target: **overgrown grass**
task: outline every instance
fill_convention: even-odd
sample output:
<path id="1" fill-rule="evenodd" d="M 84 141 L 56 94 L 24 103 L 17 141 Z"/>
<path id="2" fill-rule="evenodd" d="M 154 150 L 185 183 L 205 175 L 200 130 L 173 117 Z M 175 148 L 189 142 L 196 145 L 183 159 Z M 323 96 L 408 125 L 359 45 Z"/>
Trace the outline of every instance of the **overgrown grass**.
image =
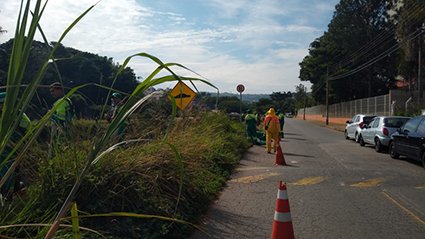
<path id="1" fill-rule="evenodd" d="M 146 234 L 153 238 L 169 235 L 174 238 L 181 233 L 177 230 L 172 230 L 178 222 L 186 226 L 185 221 L 173 221 L 173 217 L 191 220 L 199 209 L 178 202 L 193 199 L 193 203 L 199 203 L 198 196 L 210 199 L 224 181 L 228 171 L 235 162 L 234 154 L 220 150 L 213 144 L 208 146 L 220 156 L 211 155 L 205 158 L 200 171 L 212 178 L 212 184 L 202 188 L 202 178 L 188 172 L 196 163 L 186 159 L 185 153 L 180 153 L 173 140 L 167 140 L 169 122 L 175 115 L 175 100 L 170 114 L 166 115 L 165 122 L 142 126 L 141 128 L 152 130 L 136 137 L 138 139 L 146 137 L 150 140 L 158 139 L 142 147 L 136 146 L 107 155 L 98 163 L 99 158 L 117 145 L 111 146 L 122 139 L 115 137 L 118 128 L 134 113 L 145 106 L 150 99 L 165 92 L 156 92 L 145 95 L 146 90 L 159 84 L 171 81 L 190 81 L 194 87 L 193 81 L 198 81 L 218 89 L 208 81 L 198 78 L 189 78 L 176 75 L 171 68 L 181 68 L 197 74 L 179 63 L 165 63 L 150 54 L 142 52 L 127 57 L 114 78 L 112 85 L 107 86 L 90 83 L 74 87 L 64 97 L 70 97 L 81 88 L 94 85 L 112 91 L 119 76 L 133 58 L 138 57 L 155 62 L 158 66 L 131 92 L 110 124 L 84 122 L 76 127 L 77 132 L 87 132 L 87 137 L 74 136 L 67 142 L 58 144 L 54 159 L 48 159 L 46 145 L 42 143 L 48 140 L 45 128 L 58 104 L 47 112 L 23 137 L 13 148 L 11 153 L 0 162 L 0 166 L 12 163 L 0 180 L 0 188 L 19 166 L 30 179 L 26 180 L 28 187 L 21 199 L 16 199 L 0 207 L 0 228 L 12 236 L 39 238 L 65 237 L 70 234 L 62 230 L 56 234 L 69 211 L 73 200 L 79 202 L 81 210 L 91 213 L 112 212 L 116 210 L 134 212 L 153 213 L 151 218 L 167 215 L 159 220 L 149 220 L 147 224 L 139 227 L 139 222 L 131 218 L 118 219 L 110 222 L 130 223 L 127 228 L 117 223 L 116 228 L 105 219 L 95 219 L 103 223 L 91 223 L 89 219 L 82 220 L 95 228 L 107 229 L 114 235 L 120 237 L 138 238 Z M 2 109 L 0 129 L 0 153 L 8 146 L 23 114 L 27 109 L 51 62 L 55 66 L 54 58 L 55 52 L 67 34 L 95 5 L 90 7 L 66 28 L 35 75 L 26 88 L 21 88 L 33 40 L 37 29 L 49 44 L 41 29 L 39 23 L 48 1 L 36 0 L 32 6 L 29 1 L 22 1 L 17 23 L 9 64 L 6 90 L 7 94 Z M 152 156 L 139 157 L 126 153 L 133 150 L 151 152 Z M 198 188 L 182 187 L 198 181 Z M 157 77 L 161 71 L 166 71 L 168 75 Z M 129 201 L 129 195 L 136 195 L 135 201 Z M 107 98 L 100 117 L 106 108 Z M 195 194 L 200 189 L 203 194 Z M 145 159 L 151 160 L 140 164 Z M 198 134 L 204 130 L 199 128 Z M 151 227 L 155 229 L 151 235 Z M 193 135 L 194 140 L 199 135 Z M 123 228 L 130 230 L 123 232 Z M 217 143 L 216 139 L 210 142 Z"/>
<path id="2" fill-rule="evenodd" d="M 159 140 L 115 150 L 95 164 L 91 172 L 85 175 L 76 199 L 81 215 L 117 212 L 129 212 L 175 218 L 192 223 L 196 223 L 223 186 L 231 171 L 239 161 L 243 152 L 250 146 L 245 139 L 243 125 L 228 119 L 224 114 L 206 113 L 194 117 L 177 118 L 173 121 L 173 125 L 166 142 Z M 54 159 L 41 161 L 38 168 L 37 183 L 30 186 L 23 202 L 15 204 L 17 208 L 32 202 L 31 207 L 23 221 L 13 223 L 45 222 L 50 212 L 56 212 L 72 186 L 85 160 L 85 155 L 91 146 L 85 140 L 66 149 Z M 194 228 L 189 225 L 155 219 L 146 219 L 119 217 L 82 218 L 79 225 L 97 230 L 112 238 L 186 238 Z M 172 149 L 167 143 L 174 145 L 179 151 L 183 159 L 184 172 L 181 178 L 179 162 Z M 26 231 L 32 238 L 41 237 L 45 231 L 32 229 Z M 69 236 L 70 229 L 63 229 L 59 235 L 65 237 Z M 22 236 L 23 231 L 13 233 L 9 230 L 6 235 L 15 236 Z M 177 206 L 181 179 L 183 183 L 180 200 Z M 91 127 L 90 122 L 83 122 L 79 127 Z M 94 233 L 85 236 L 97 237 Z M 132 121 L 135 125 L 139 121 Z M 78 132 L 90 132 L 87 130 Z"/>

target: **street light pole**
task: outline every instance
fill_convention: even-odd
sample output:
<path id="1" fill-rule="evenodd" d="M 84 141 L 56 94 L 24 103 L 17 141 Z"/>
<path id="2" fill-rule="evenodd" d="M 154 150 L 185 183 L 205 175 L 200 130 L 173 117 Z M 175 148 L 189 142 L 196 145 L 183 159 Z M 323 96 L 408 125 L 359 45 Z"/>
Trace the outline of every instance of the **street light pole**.
<path id="1" fill-rule="evenodd" d="M 306 111 L 306 107 L 307 97 L 306 87 L 304 85 L 304 105 L 303 116 L 303 120 L 305 120 Z"/>
<path id="2" fill-rule="evenodd" d="M 303 120 L 305 120 L 306 110 L 306 96 L 304 100 L 304 105 L 303 116 Z"/>

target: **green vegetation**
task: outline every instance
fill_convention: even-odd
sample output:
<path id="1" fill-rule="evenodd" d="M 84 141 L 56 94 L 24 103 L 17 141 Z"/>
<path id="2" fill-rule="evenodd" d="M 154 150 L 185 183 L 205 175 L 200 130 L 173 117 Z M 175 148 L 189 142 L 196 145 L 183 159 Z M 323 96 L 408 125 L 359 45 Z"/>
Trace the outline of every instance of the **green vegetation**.
<path id="1" fill-rule="evenodd" d="M 244 136 L 243 125 L 228 119 L 224 114 L 206 113 L 196 117 L 176 118 L 166 141 L 154 140 L 141 144 L 135 144 L 113 151 L 98 162 L 89 173 L 85 174 L 75 200 L 80 211 L 80 215 L 119 212 L 130 212 L 139 214 L 160 216 L 179 219 L 187 222 L 196 223 L 220 190 L 234 167 L 239 161 L 241 155 L 249 146 Z M 2 210 L 0 214 L 0 225 L 49 222 L 58 210 L 67 194 L 71 189 L 85 162 L 85 156 L 91 147 L 88 140 L 81 140 L 76 144 L 69 145 L 55 158 L 47 160 L 47 155 L 41 151 L 30 153 L 25 165 L 31 165 L 31 182 L 26 195 L 11 205 L 12 211 Z M 97 217 L 80 219 L 80 226 L 90 228 L 112 238 L 184 238 L 194 228 L 190 225 L 155 219 L 144 219 L 128 217 Z M 0 231 L 1 235 L 36 238 L 44 236 L 45 231 L 33 227 L 19 230 L 15 228 L 12 230 Z M 74 136 L 81 139 L 93 136 L 86 133 L 95 126 L 94 122 L 87 121 L 77 122 L 80 134 Z M 181 176 L 180 163 L 169 143 L 175 146 L 182 158 L 183 170 Z M 131 134 L 135 133 L 139 121 L 131 121 L 135 124 Z M 70 234 L 70 229 L 64 229 L 60 235 Z M 39 143 L 35 149 L 43 148 L 44 143 Z M 183 187 L 179 198 L 179 185 Z M 84 234 L 96 236 L 91 233 L 84 232 Z M 21 212 L 25 207 L 25 215 Z"/>
<path id="2" fill-rule="evenodd" d="M 97 109 L 102 117 L 110 94 L 122 85 L 115 83 L 123 76 L 132 74 L 127 65 L 135 56 L 152 61 L 158 65 L 143 81 L 133 87 L 111 122 L 83 120 L 77 123 L 70 137 L 55 145 L 55 156 L 51 159 L 48 154 L 49 120 L 57 106 L 44 113 L 35 105 L 40 118 L 0 163 L 1 168 L 10 163 L 0 181 L 0 187 L 4 185 L 7 179 L 19 168 L 21 176 L 27 187 L 12 198 L 0 198 L 0 236 L 33 238 L 72 237 L 65 227 L 70 226 L 69 217 L 71 205 L 76 201 L 79 208 L 81 230 L 94 236 L 100 234 L 85 226 L 85 224 L 113 238 L 135 238 L 146 237 L 150 238 L 177 237 L 185 235 L 193 228 L 189 222 L 195 222 L 222 186 L 234 165 L 238 162 L 240 155 L 248 146 L 240 124 L 230 121 L 224 115 L 216 114 L 196 115 L 190 118 L 175 119 L 176 113 L 175 101 L 167 108 L 160 108 L 155 115 L 151 108 L 162 104 L 151 103 L 158 96 L 165 100 L 164 91 L 144 95 L 147 90 L 159 84 L 171 81 L 182 81 L 201 82 L 215 88 L 212 84 L 202 79 L 177 76 L 171 68 L 181 68 L 192 71 L 179 63 L 165 63 L 148 53 L 138 53 L 129 57 L 105 80 L 94 83 L 81 74 L 72 76 L 82 78 L 78 85 L 70 89 L 65 97 L 71 97 L 77 92 L 94 86 L 106 91 L 105 98 L 100 97 L 103 107 Z M 19 13 L 15 35 L 8 58 L 5 87 L 7 93 L 2 108 L 0 138 L 0 152 L 3 153 L 18 125 L 20 117 L 30 108 L 43 79 L 49 78 L 49 69 L 52 64 L 59 79 L 63 80 L 57 56 L 63 48 L 61 42 L 67 34 L 94 6 L 90 7 L 72 22 L 53 46 L 45 45 L 47 52 L 40 60 L 39 65 L 30 63 L 33 48 L 35 32 L 42 29 L 38 25 L 47 3 L 37 0 L 30 11 L 30 1 L 23 2 Z M 99 77 L 97 65 L 88 61 L 89 57 L 70 65 L 73 70 L 85 67 L 83 72 L 90 72 Z M 116 136 L 117 129 L 129 119 L 134 131 L 128 131 L 124 142 Z M 166 71 L 169 75 L 157 77 L 161 71 Z M 92 102 L 99 103 L 99 99 Z"/>
<path id="3" fill-rule="evenodd" d="M 311 106 L 314 101 L 311 97 L 305 102 L 305 96 L 307 95 L 305 87 L 301 85 L 296 87 L 296 92 L 294 93 L 289 91 L 287 92 L 274 92 L 267 97 L 260 97 L 257 101 L 247 102 L 242 99 L 242 105 L 240 105 L 240 97 L 235 96 L 220 96 L 218 99 L 218 109 L 224 112 L 228 113 L 235 112 L 239 113 L 241 107 L 243 114 L 248 108 L 256 112 L 263 113 L 267 112 L 271 106 L 281 110 L 283 112 L 291 112 L 293 113 L 297 111 L 297 109 L 304 107 L 304 103 L 306 102 L 307 106 Z M 198 100 L 200 104 L 205 106 L 205 108 L 214 109 L 215 105 L 217 99 L 208 93 L 202 93 Z"/>
<path id="4" fill-rule="evenodd" d="M 319 103 L 324 104 L 326 97 L 326 82 L 327 76 L 331 77 L 329 84 L 329 103 L 335 103 L 386 94 L 391 88 L 395 88 L 395 77 L 400 74 L 413 86 L 418 74 L 418 58 L 419 46 L 424 43 L 425 38 L 421 38 L 421 28 L 425 14 L 425 2 L 413 0 L 359 0 L 342 0 L 337 4 L 333 18 L 328 26 L 328 31 L 311 43 L 309 53 L 300 64 L 300 80 L 312 82 L 312 97 Z M 421 47 L 423 55 L 425 47 Z M 413 88 L 417 88 L 417 83 Z"/>
<path id="5" fill-rule="evenodd" d="M 45 113 L 53 102 L 47 86 L 54 82 L 62 82 L 65 88 L 70 89 L 74 87 L 89 83 L 111 86 L 115 76 L 122 65 L 114 63 L 112 58 L 108 58 L 66 47 L 59 43 L 53 42 L 50 44 L 58 46 L 52 57 L 55 59 L 55 64 L 48 64 L 45 74 L 41 80 L 41 87 L 37 87 L 37 97 L 33 98 L 31 102 L 31 107 L 27 112 L 32 116 L 37 118 Z M 91 85 L 79 90 L 77 94 L 72 97 L 77 112 L 77 116 L 86 118 L 89 117 L 93 118 L 98 117 L 100 111 L 96 110 L 96 106 L 103 104 L 107 98 L 109 90 Z M 28 84 L 40 68 L 45 60 L 50 55 L 51 47 L 45 43 L 33 41 L 29 55 L 28 62 L 28 66 L 24 72 L 22 84 Z M 129 94 L 138 84 L 132 68 L 125 67 L 117 78 L 118 83 L 114 88 L 115 90 Z M 6 85 L 8 67 L 14 41 L 13 38 L 7 42 L 0 45 L 0 85 Z"/>

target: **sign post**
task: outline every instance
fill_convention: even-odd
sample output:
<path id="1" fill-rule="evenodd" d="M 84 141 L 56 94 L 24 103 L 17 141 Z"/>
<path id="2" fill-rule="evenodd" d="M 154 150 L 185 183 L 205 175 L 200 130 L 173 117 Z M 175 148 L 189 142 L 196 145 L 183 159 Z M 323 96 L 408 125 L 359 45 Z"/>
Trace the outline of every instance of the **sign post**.
<path id="1" fill-rule="evenodd" d="M 240 93 L 240 122 L 242 122 L 242 93 L 245 89 L 244 85 L 240 84 L 236 86 L 236 88 L 239 93 Z"/>

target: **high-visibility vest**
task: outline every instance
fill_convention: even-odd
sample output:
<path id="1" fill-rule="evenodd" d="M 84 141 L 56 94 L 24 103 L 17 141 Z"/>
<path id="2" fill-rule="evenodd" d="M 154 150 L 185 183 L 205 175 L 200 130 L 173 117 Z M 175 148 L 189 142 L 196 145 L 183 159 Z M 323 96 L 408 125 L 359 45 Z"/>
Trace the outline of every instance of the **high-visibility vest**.
<path id="1" fill-rule="evenodd" d="M 54 107 L 58 106 L 57 107 L 52 117 L 53 121 L 63 126 L 66 124 L 70 124 L 72 121 L 74 114 L 72 105 L 72 101 L 68 98 L 61 98 L 54 103 Z M 63 101 L 61 100 L 64 99 Z"/>

